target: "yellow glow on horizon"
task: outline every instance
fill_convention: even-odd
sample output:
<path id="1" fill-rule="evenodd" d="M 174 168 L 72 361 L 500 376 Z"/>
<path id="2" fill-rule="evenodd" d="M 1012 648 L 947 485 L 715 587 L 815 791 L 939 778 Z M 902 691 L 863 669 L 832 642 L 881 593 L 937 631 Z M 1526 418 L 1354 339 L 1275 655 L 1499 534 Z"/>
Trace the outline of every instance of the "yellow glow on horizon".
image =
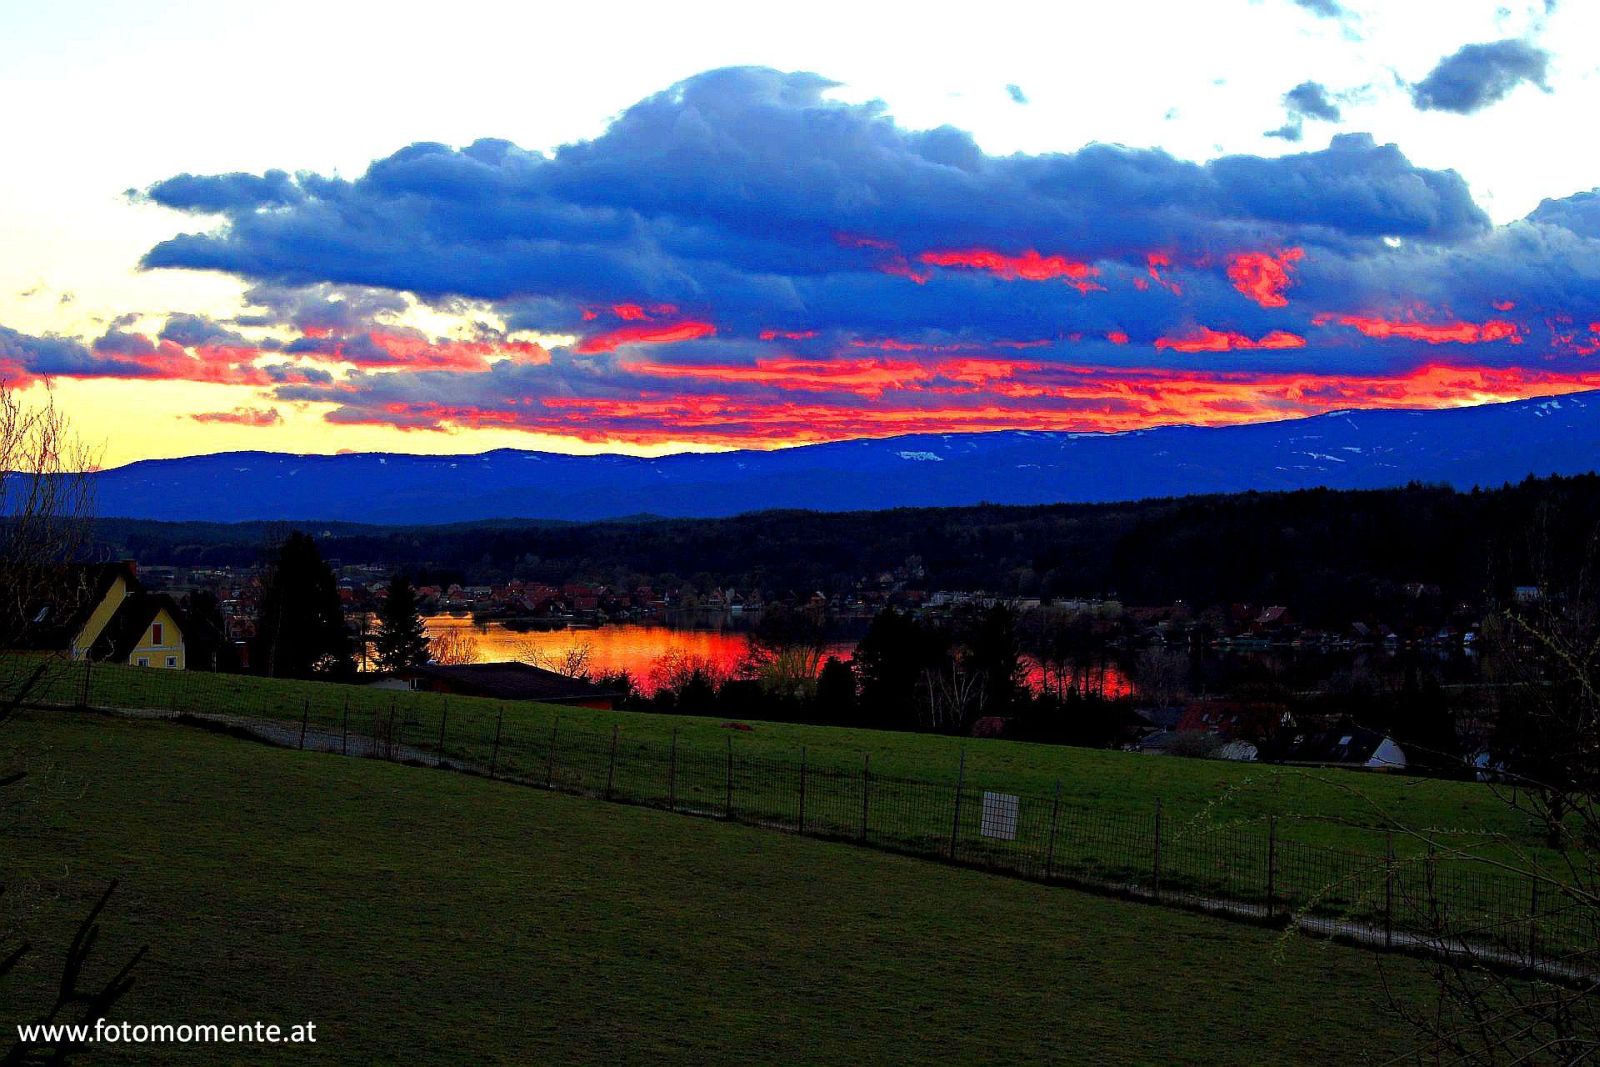
<path id="1" fill-rule="evenodd" d="M 55 384 L 56 401 L 71 419 L 75 431 L 100 457 L 100 466 L 110 468 L 143 459 L 169 458 L 230 451 L 273 451 L 295 453 L 383 452 L 458 455 L 510 448 L 580 454 L 619 453 L 650 457 L 675 453 L 728 451 L 727 447 L 691 441 L 672 441 L 643 445 L 620 441 L 592 442 L 555 435 L 494 428 L 443 431 L 405 430 L 382 426 L 331 424 L 323 419 L 332 404 L 281 404 L 249 387 L 188 382 L 59 379 Z M 231 411 L 238 408 L 277 409 L 283 421 L 266 427 L 196 422 L 194 413 Z"/>

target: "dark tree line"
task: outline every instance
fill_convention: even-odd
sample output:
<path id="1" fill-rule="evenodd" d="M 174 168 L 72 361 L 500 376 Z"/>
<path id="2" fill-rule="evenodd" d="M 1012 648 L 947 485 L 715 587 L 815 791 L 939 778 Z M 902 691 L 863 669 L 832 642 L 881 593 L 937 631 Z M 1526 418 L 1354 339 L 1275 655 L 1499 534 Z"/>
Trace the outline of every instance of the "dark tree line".
<path id="1" fill-rule="evenodd" d="M 849 661 L 829 656 L 810 669 L 809 686 L 776 685 L 763 664 L 808 642 L 815 650 L 821 643 L 790 618 L 758 634 L 755 661 L 745 675 L 723 678 L 707 665 L 690 663 L 664 678 L 652 697 L 633 696 L 630 705 L 638 709 L 964 735 L 982 731 L 986 719 L 994 732 L 1028 739 L 1096 746 L 1110 745 L 1122 737 L 1130 714 L 1128 706 L 1084 685 L 1044 691 L 1026 682 L 1027 663 L 1037 655 L 1026 647 L 1026 634 L 1013 610 L 1001 605 L 956 613 L 950 620 L 928 621 L 888 608 L 876 616 Z M 626 678 L 606 680 L 612 684 L 628 685 Z"/>
<path id="2" fill-rule="evenodd" d="M 1378 491 L 1315 490 L 1156 500 L 1124 504 L 906 509 L 862 513 L 764 512 L 723 519 L 580 523 L 500 523 L 397 528 L 332 525 L 316 541 L 324 556 L 346 563 L 380 563 L 470 582 L 591 580 L 615 585 L 687 583 L 761 589 L 774 596 L 846 591 L 884 572 L 899 573 L 909 588 L 983 589 L 1002 595 L 1117 595 L 1129 603 L 1154 604 L 1183 600 L 1197 607 L 1241 601 L 1289 605 L 1306 624 L 1326 625 L 1413 608 L 1417 583 L 1437 588 L 1443 606 L 1526 583 L 1534 565 L 1521 535 L 1538 507 L 1556 503 L 1571 521 L 1552 535 L 1564 539 L 1600 520 L 1600 476 L 1537 479 L 1493 490 L 1465 492 L 1424 484 Z M 266 524 L 231 525 L 110 520 L 99 523 L 96 536 L 112 550 L 151 564 L 249 566 L 255 561 Z"/>

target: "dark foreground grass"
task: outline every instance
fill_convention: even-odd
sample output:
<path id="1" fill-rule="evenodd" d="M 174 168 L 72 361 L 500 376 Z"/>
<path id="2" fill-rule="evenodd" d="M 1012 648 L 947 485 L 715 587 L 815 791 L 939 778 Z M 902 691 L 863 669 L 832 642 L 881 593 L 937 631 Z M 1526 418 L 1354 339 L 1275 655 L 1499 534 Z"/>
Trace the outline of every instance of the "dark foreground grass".
<path id="1" fill-rule="evenodd" d="M 1412 1035 L 1386 1012 L 1376 956 L 1209 919 L 839 845 L 392 764 L 273 749 L 177 725 L 36 711 L 0 734 L 31 772 L 24 805 L 7 811 L 1 834 L 6 916 L 42 948 L 0 994 L 5 1027 L 40 1003 L 51 975 L 41 968 L 108 877 L 123 879 L 96 956 L 102 967 L 148 941 L 152 952 L 120 1013 L 138 1022 L 317 1021 L 321 1042 L 312 1049 L 113 1049 L 108 1060 L 396 1062 L 795 1061 L 1351 1062 L 1403 1052 Z M 1422 995 L 1415 964 L 1388 959 L 1383 970 L 1405 995 Z"/>

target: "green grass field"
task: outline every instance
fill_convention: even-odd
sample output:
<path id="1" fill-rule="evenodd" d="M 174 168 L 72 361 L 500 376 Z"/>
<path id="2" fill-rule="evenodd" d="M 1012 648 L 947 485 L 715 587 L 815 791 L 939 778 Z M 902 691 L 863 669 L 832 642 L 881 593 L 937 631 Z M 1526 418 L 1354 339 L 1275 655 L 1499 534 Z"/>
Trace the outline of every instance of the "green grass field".
<path id="1" fill-rule="evenodd" d="M 1537 848 L 1536 828 L 1477 783 L 1200 760 L 1161 759 L 1113 751 L 886 731 L 759 722 L 748 732 L 730 732 L 715 718 L 593 710 L 377 690 L 363 687 L 192 672 L 171 672 L 95 664 L 91 704 L 254 715 L 298 724 L 306 711 L 311 726 L 338 731 L 347 714 L 351 732 L 369 731 L 397 706 L 408 743 L 433 748 L 445 716 L 446 754 L 489 761 L 498 720 L 503 716 L 500 763 L 535 776 L 544 765 L 552 723 L 559 716 L 562 731 L 592 739 L 608 739 L 613 725 L 620 726 L 621 744 L 665 748 L 675 731 L 683 749 L 721 752 L 730 734 L 740 756 L 798 759 L 802 747 L 811 766 L 857 772 L 869 752 L 874 774 L 954 782 L 961 753 L 966 752 L 968 780 L 1040 795 L 1050 794 L 1059 780 L 1064 804 L 1101 807 L 1135 815 L 1152 814 L 1158 796 L 1169 816 L 1251 820 L 1277 815 L 1285 839 L 1374 852 L 1384 849 L 1380 829 L 1392 821 L 1459 832 L 1465 841 L 1502 839 Z M 83 667 L 58 663 L 42 691 L 43 699 L 74 703 L 82 693 Z M 0 687 L 27 662 L 18 656 L 0 656 Z"/>
<path id="2" fill-rule="evenodd" d="M 25 713 L 0 734 L 6 752 L 31 771 L 26 789 L 2 822 L 6 919 L 42 948 L 0 994 L 5 1025 L 41 1002 L 52 975 L 42 968 L 108 877 L 123 879 L 95 957 L 104 966 L 147 941 L 152 951 L 120 1013 L 138 1022 L 317 1021 L 321 1044 L 290 1053 L 325 1062 L 886 1062 L 1350 1062 L 1402 1054 L 1413 1037 L 1386 1009 L 1376 955 L 1208 918 L 820 841 L 387 763 L 280 750 L 179 725 L 46 711 Z M 111 1049 L 108 1061 L 284 1061 L 286 1052 L 233 1046 L 153 1055 L 150 1049 Z M 1417 965 L 1389 958 L 1382 971 L 1403 998 L 1423 996 Z"/>
<path id="3" fill-rule="evenodd" d="M 860 820 L 863 758 L 870 753 L 875 794 L 870 841 L 919 853 L 948 850 L 957 764 L 965 752 L 968 802 L 961 813 L 957 848 L 963 858 L 1038 877 L 1051 853 L 1054 872 L 1095 882 L 1152 882 L 1155 806 L 1163 810 L 1161 877 L 1163 887 L 1257 904 L 1272 894 L 1288 907 L 1374 922 L 1384 905 L 1383 857 L 1392 823 L 1425 829 L 1468 851 L 1497 857 L 1512 849 L 1543 851 L 1537 828 L 1480 784 L 1408 777 L 1141 756 L 1109 751 L 941 736 L 757 722 L 747 731 L 729 731 L 719 719 L 564 708 L 241 676 L 54 663 L 36 699 L 68 705 L 88 698 L 96 706 L 249 716 L 288 723 L 291 744 L 301 719 L 322 736 L 396 734 L 411 753 L 436 754 L 494 768 L 501 774 L 598 794 L 612 778 L 619 798 L 721 813 L 725 808 L 726 757 L 733 756 L 736 816 L 793 827 L 800 821 L 797 766 L 802 749 L 812 778 L 807 832 L 854 837 Z M 1528 940 L 1527 887 L 1472 862 L 1445 859 L 1430 873 L 1421 842 L 1402 834 L 1392 840 L 1398 856 L 1396 909 L 1413 928 L 1426 921 L 1434 898 L 1447 903 L 1453 928 L 1518 948 Z M 980 835 L 977 797 L 986 789 L 1023 796 L 1017 843 L 1002 845 Z M 1541 918 L 1537 941 L 1554 950 L 1582 949 L 1587 930 L 1568 931 L 1564 915 Z M 24 669 L 29 660 L 0 659 L 0 678 Z M 609 768 L 612 727 L 618 728 L 616 775 Z M 1277 846 L 1268 845 L 1267 817 L 1278 819 Z"/>

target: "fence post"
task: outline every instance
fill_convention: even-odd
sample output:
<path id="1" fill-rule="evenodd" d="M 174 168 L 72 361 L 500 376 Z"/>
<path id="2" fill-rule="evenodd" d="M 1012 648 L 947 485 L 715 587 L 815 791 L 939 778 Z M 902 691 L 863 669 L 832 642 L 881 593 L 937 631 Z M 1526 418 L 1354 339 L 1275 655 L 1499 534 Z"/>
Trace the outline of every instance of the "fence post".
<path id="1" fill-rule="evenodd" d="M 391 760 L 395 758 L 396 751 L 394 726 L 396 711 L 396 702 L 397 698 L 392 696 L 387 726 L 385 732 L 383 758 Z"/>
<path id="2" fill-rule="evenodd" d="M 1045 881 L 1051 880 L 1053 873 L 1053 862 L 1058 826 L 1061 792 L 1061 783 L 1059 777 L 1055 784 L 1045 869 Z"/>
<path id="3" fill-rule="evenodd" d="M 1436 934 L 1442 933 L 1443 919 L 1436 892 L 1436 860 L 1433 842 L 1429 841 L 1425 873 L 1426 901 L 1430 930 Z"/>
<path id="4" fill-rule="evenodd" d="M 1269 820 L 1268 856 L 1267 861 L 1266 915 L 1269 922 L 1274 920 L 1276 913 L 1277 838 L 1277 818 L 1274 814 Z"/>
<path id="5" fill-rule="evenodd" d="M 1153 830 L 1153 890 L 1155 895 L 1159 900 L 1161 889 L 1161 879 L 1162 857 L 1161 850 L 1162 840 L 1163 807 L 1161 797 L 1156 797 L 1156 803 Z"/>
<path id="6" fill-rule="evenodd" d="M 349 698 L 347 694 L 344 699 L 341 721 L 341 755 L 348 756 L 348 726 Z"/>
<path id="7" fill-rule="evenodd" d="M 733 768 L 732 737 L 731 732 L 726 739 L 727 743 L 725 801 L 725 819 L 733 819 Z"/>
<path id="8" fill-rule="evenodd" d="M 1530 874 L 1530 880 L 1531 884 L 1528 938 L 1528 963 L 1531 968 L 1537 963 L 1537 921 L 1539 906 L 1539 880 L 1537 874 Z"/>
<path id="9" fill-rule="evenodd" d="M 303 703 L 303 711 L 298 748 L 303 751 L 305 748 L 309 714 L 309 698 L 306 698 Z"/>
<path id="10" fill-rule="evenodd" d="M 557 740 L 559 725 L 559 713 L 553 719 L 550 745 L 547 760 L 547 766 L 546 789 L 553 789 L 553 772 L 556 758 Z"/>
<path id="11" fill-rule="evenodd" d="M 676 756 L 678 728 L 673 727 L 669 757 L 669 811 L 675 812 L 676 808 L 675 798 L 676 794 Z"/>
<path id="12" fill-rule="evenodd" d="M 86 707 L 90 706 L 90 702 L 92 667 L 92 662 L 86 651 L 84 659 L 84 674 L 82 692 L 81 706 Z"/>
<path id="13" fill-rule="evenodd" d="M 865 842 L 867 834 L 869 807 L 870 779 L 870 752 L 864 755 L 864 762 L 862 776 L 862 803 L 861 820 L 859 832 L 859 840 Z"/>
<path id="14" fill-rule="evenodd" d="M 503 726 L 503 705 L 497 708 L 497 725 L 495 737 L 493 744 L 489 769 L 489 776 L 492 781 L 497 775 L 498 752 L 501 742 Z"/>
<path id="15" fill-rule="evenodd" d="M 442 699 L 441 714 L 441 723 L 438 744 L 438 757 L 436 765 L 442 767 L 444 763 L 444 757 L 447 719 L 448 715 L 448 697 Z"/>
<path id="16" fill-rule="evenodd" d="M 803 835 L 805 831 L 805 811 L 807 764 L 807 754 L 805 746 L 802 745 L 799 776 L 799 797 L 797 827 L 797 832 Z"/>
<path id="17" fill-rule="evenodd" d="M 960 752 L 960 758 L 958 766 L 958 776 L 954 800 L 952 825 L 948 850 L 948 856 L 953 860 L 956 856 L 960 818 L 962 795 L 964 784 L 965 749 Z"/>
<path id="18" fill-rule="evenodd" d="M 604 799 L 611 800 L 613 787 L 619 724 L 614 724 L 609 756 L 607 783 L 604 794 Z"/>
<path id="19" fill-rule="evenodd" d="M 1385 902 L 1384 907 L 1385 947 L 1393 947 L 1393 902 L 1395 866 L 1392 832 L 1386 837 L 1385 872 Z"/>

